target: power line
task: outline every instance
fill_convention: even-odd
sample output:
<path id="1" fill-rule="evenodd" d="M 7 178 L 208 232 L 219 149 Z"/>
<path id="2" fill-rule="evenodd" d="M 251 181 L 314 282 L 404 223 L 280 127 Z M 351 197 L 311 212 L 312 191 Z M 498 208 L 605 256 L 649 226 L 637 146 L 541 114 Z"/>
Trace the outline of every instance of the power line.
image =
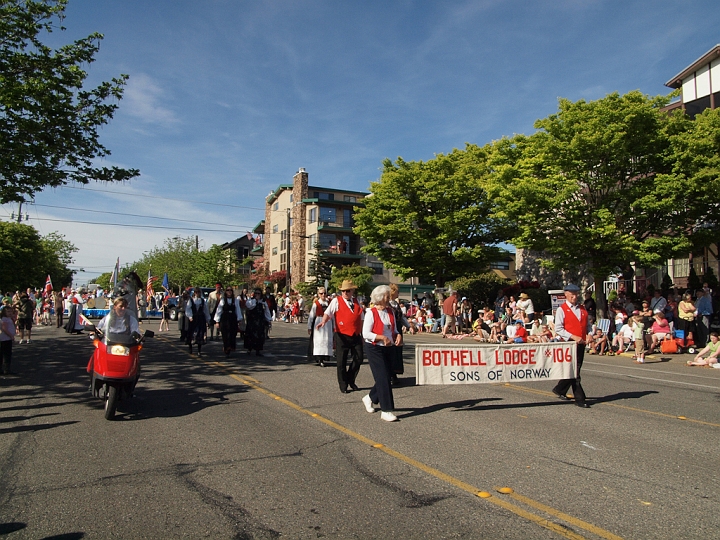
<path id="1" fill-rule="evenodd" d="M 45 218 L 33 218 L 34 220 L 56 222 L 74 223 L 83 224 L 99 225 L 116 226 L 138 228 L 158 229 L 183 230 L 207 232 L 219 232 L 228 233 L 245 234 L 239 229 L 232 230 L 207 229 L 184 227 L 174 227 L 154 225 L 140 225 L 116 223 L 94 222 L 75 220 L 69 220 Z"/>
<path id="2" fill-rule="evenodd" d="M 159 196 L 148 195 L 144 194 L 131 194 L 114 191 L 72 186 L 66 186 L 63 188 L 85 191 L 91 191 L 111 194 L 124 196 L 148 198 L 153 198 L 183 202 L 191 204 L 202 204 L 206 205 L 248 209 L 265 211 L 265 207 L 255 207 L 236 205 L 227 204 L 215 202 L 208 202 Z"/>
<path id="3" fill-rule="evenodd" d="M 61 206 L 41 204 L 35 203 L 35 206 L 39 206 L 53 208 L 86 212 L 123 216 L 174 221 L 190 223 L 214 225 L 222 226 L 227 224 L 221 223 L 192 220 L 154 216 L 148 215 L 132 214 L 121 212 L 117 212 L 98 210 L 94 210 Z M 253 227 L 255 226 L 238 225 L 240 227 Z"/>

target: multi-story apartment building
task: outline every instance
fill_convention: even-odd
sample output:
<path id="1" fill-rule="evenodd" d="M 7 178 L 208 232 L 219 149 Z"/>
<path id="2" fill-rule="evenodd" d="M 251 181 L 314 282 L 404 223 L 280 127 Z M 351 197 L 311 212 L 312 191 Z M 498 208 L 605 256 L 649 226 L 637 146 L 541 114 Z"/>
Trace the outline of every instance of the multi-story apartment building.
<path id="1" fill-rule="evenodd" d="M 311 260 L 318 244 L 325 257 L 338 267 L 352 264 L 369 265 L 382 263 L 368 263 L 367 257 L 360 251 L 361 240 L 353 231 L 353 216 L 355 210 L 369 193 L 332 188 L 309 186 L 308 173 L 302 168 L 294 175 L 292 184 L 282 184 L 266 198 L 266 208 L 264 224 L 264 257 L 270 272 L 289 270 L 289 280 L 291 284 L 309 280 Z"/>

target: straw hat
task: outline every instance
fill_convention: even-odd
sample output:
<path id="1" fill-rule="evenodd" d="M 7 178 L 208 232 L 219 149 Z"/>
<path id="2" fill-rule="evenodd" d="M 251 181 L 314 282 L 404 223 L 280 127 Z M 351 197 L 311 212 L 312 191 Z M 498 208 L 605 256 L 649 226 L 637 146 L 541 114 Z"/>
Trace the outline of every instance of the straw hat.
<path id="1" fill-rule="evenodd" d="M 339 288 L 340 291 L 351 290 L 356 290 L 358 287 L 350 280 L 344 280 Z"/>
<path id="2" fill-rule="evenodd" d="M 523 292 L 523 293 L 520 294 L 520 299 L 529 299 L 529 295 Z"/>

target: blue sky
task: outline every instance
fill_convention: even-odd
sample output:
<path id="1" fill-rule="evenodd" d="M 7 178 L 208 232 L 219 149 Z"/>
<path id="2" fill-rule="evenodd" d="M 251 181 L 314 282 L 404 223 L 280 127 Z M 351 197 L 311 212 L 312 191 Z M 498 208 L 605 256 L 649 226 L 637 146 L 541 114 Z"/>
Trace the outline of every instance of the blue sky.
<path id="1" fill-rule="evenodd" d="M 169 237 L 199 235 L 202 246 L 231 241 L 263 219 L 264 197 L 281 183 L 289 183 L 300 166 L 308 169 L 310 184 L 364 191 L 379 177 L 382 159 L 426 160 L 470 142 L 482 145 L 504 135 L 533 132 L 533 122 L 557 111 L 557 97 L 591 100 L 636 89 L 652 95 L 669 93 L 664 83 L 720 41 L 720 9 L 711 1 L 482 0 L 478 1 L 356 1 L 126 0 L 120 1 L 70 0 L 64 32 L 54 32 L 47 41 L 58 45 L 97 31 L 105 35 L 95 62 L 89 68 L 89 85 L 127 72 L 131 78 L 114 120 L 101 131 L 101 141 L 113 152 L 105 163 L 139 168 L 143 176 L 123 185 L 104 185 L 46 190 L 27 209 L 31 222 L 43 235 L 57 229 L 77 246 L 76 264 L 85 269 L 79 281 L 112 269 L 116 258 L 129 263 Z M 122 227 L 49 220 L 65 220 L 170 227 L 166 229 Z M 153 219 L 149 216 L 207 222 L 198 224 Z M 1 206 L 0 218 L 7 219 L 16 206 Z M 141 217 L 123 217 L 105 212 L 129 212 Z M 181 227 L 213 230 L 191 231 Z"/>

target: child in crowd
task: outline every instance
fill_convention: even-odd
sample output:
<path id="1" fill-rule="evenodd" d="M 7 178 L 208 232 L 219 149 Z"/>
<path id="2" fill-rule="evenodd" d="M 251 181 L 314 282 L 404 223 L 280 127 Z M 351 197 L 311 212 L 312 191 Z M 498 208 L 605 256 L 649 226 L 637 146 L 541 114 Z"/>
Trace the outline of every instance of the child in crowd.
<path id="1" fill-rule="evenodd" d="M 590 353 L 593 354 L 605 355 L 607 351 L 608 345 L 608 339 L 607 337 L 600 328 L 597 328 L 588 344 L 590 348 Z"/>
<path id="2" fill-rule="evenodd" d="M 645 355 L 645 329 L 644 318 L 638 311 L 634 311 L 632 319 L 633 323 L 633 334 L 635 345 L 635 361 L 638 363 L 644 363 Z"/>

